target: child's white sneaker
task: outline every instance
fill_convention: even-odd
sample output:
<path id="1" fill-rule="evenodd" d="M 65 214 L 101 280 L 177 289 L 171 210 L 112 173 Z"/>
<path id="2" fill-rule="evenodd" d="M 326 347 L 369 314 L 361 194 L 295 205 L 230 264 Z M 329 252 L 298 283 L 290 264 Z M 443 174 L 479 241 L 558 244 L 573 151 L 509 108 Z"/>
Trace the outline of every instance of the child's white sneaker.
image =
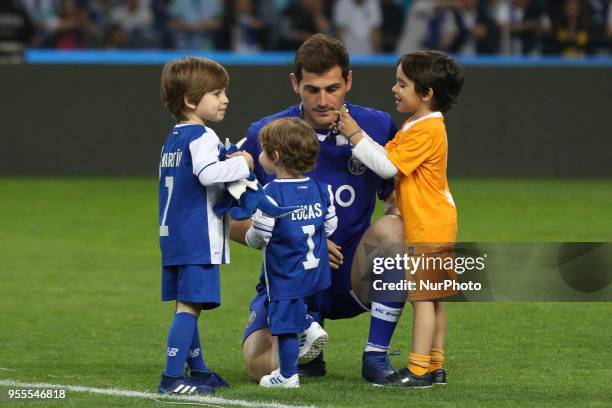
<path id="1" fill-rule="evenodd" d="M 316 358 L 322 351 L 328 340 L 328 333 L 315 321 L 304 331 L 300 334 L 299 339 L 300 344 L 298 358 L 298 364 L 304 364 L 309 362 Z"/>
<path id="2" fill-rule="evenodd" d="M 270 388 L 299 388 L 299 377 L 297 373 L 289 378 L 285 378 L 280 372 L 280 368 L 267 375 L 263 376 L 260 381 L 259 385 L 263 387 Z"/>

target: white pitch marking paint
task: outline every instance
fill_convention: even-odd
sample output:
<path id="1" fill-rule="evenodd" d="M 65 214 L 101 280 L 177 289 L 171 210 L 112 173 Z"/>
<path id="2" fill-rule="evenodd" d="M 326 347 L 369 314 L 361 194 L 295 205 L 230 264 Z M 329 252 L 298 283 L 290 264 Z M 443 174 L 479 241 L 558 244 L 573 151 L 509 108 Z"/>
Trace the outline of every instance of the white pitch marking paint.
<path id="1" fill-rule="evenodd" d="M 83 386 L 40 383 L 30 383 L 15 381 L 8 379 L 0 380 L 0 386 L 31 388 L 62 389 L 73 392 L 79 392 L 131 398 L 156 399 L 188 401 L 222 405 L 237 406 L 252 408 L 317 408 L 312 405 L 307 406 L 291 405 L 274 402 L 264 402 L 250 401 L 209 396 L 165 396 L 154 393 L 120 389 L 87 387 Z"/>

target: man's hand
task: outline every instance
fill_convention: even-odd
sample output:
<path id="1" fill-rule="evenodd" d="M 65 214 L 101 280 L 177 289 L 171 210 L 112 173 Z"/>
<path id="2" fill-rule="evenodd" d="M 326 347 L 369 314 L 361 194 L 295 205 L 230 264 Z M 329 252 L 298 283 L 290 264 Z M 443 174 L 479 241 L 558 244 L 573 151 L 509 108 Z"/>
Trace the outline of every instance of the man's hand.
<path id="1" fill-rule="evenodd" d="M 343 263 L 343 256 L 340 251 L 341 247 L 337 245 L 332 241 L 328 239 L 327 241 L 329 258 L 330 268 L 334 269 L 338 269 Z"/>
<path id="2" fill-rule="evenodd" d="M 252 223 L 251 219 L 245 220 L 233 220 L 230 216 L 229 223 L 230 235 L 230 239 L 241 244 L 246 245 L 246 234 L 249 228 L 251 227 Z"/>

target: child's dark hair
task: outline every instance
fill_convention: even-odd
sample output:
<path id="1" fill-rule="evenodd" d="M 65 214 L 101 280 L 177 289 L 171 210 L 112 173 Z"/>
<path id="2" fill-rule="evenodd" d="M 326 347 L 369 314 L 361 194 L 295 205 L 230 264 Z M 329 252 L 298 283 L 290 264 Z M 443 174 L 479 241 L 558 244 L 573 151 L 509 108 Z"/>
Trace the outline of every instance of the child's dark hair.
<path id="1" fill-rule="evenodd" d="M 204 94 L 219 89 L 226 88 L 229 84 L 229 75 L 223 66 L 212 60 L 206 58 L 188 57 L 171 60 L 163 68 L 161 79 L 161 98 L 162 102 L 178 122 L 187 119 L 184 112 L 185 107 L 184 102 L 185 97 L 190 102 L 196 104 L 200 101 Z"/>
<path id="2" fill-rule="evenodd" d="M 400 59 L 398 63 L 406 77 L 414 83 L 416 93 L 422 96 L 427 96 L 430 87 L 433 91 L 431 110 L 445 112 L 451 109 L 456 102 L 462 87 L 464 79 L 462 70 L 455 59 L 442 52 L 436 51 L 417 51 L 412 53 L 403 55 Z"/>
<path id="3" fill-rule="evenodd" d="M 349 55 L 347 49 L 338 39 L 326 34 L 319 33 L 310 37 L 300 46 L 295 55 L 294 60 L 294 73 L 298 82 L 302 81 L 302 70 L 319 75 L 324 73 L 337 66 L 341 69 L 343 78 L 346 82 L 350 70 L 349 63 Z"/>
<path id="4" fill-rule="evenodd" d="M 259 136 L 262 149 L 270 158 L 274 158 L 274 152 L 277 151 L 279 155 L 279 165 L 288 170 L 299 173 L 304 173 L 314 170 L 319 152 L 320 146 L 319 141 L 314 130 L 309 125 L 299 118 L 281 118 L 270 122 L 261 129 Z"/>

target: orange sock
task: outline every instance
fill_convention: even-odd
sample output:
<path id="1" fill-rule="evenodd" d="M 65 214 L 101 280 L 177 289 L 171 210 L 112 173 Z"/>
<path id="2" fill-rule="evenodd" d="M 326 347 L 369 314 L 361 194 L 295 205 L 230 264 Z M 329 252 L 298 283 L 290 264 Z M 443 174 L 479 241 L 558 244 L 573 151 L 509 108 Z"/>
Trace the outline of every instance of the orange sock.
<path id="1" fill-rule="evenodd" d="M 438 370 L 438 369 L 442 369 L 444 360 L 444 349 L 434 348 L 431 351 L 431 361 L 428 370 L 428 372 L 432 372 Z"/>
<path id="2" fill-rule="evenodd" d="M 422 355 L 414 353 L 410 353 L 409 355 L 408 368 L 412 373 L 418 376 L 423 376 L 428 372 L 428 368 L 430 364 L 431 356 L 426 355 Z"/>

